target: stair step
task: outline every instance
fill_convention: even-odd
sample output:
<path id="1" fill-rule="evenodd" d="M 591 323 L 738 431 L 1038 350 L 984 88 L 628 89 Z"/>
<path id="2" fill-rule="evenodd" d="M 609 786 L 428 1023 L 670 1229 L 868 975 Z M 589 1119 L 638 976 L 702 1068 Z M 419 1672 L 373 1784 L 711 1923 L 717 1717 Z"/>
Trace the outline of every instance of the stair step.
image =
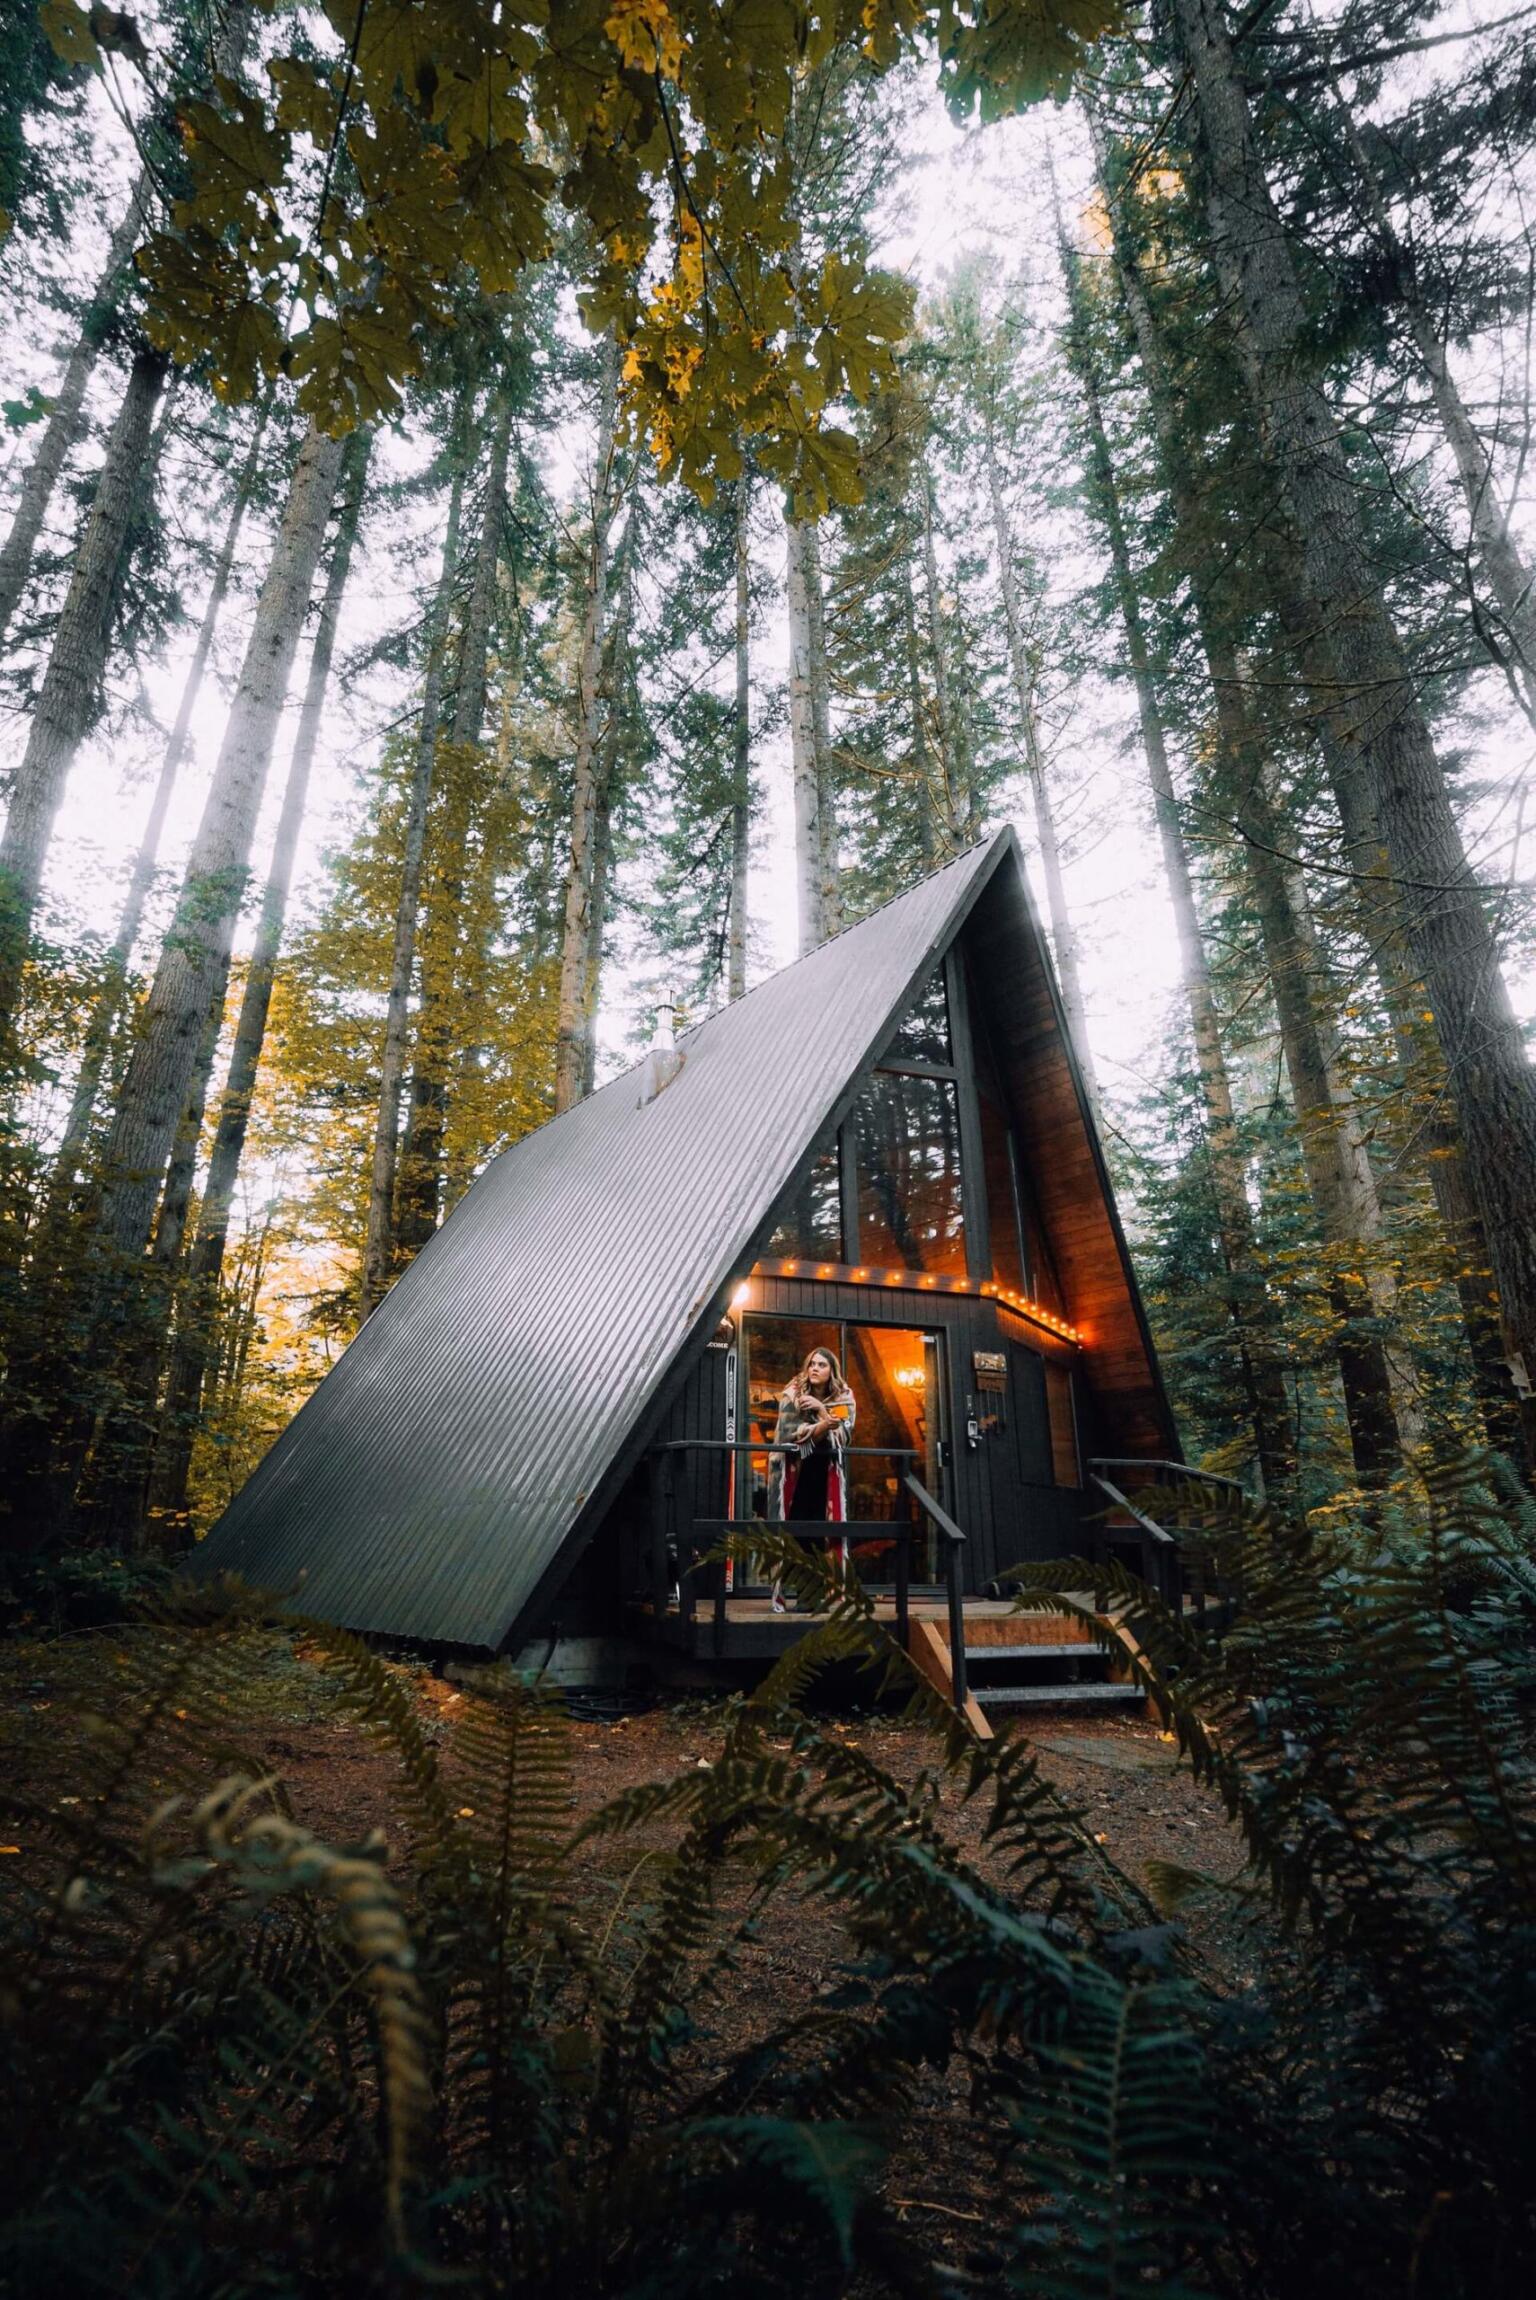
<path id="1" fill-rule="evenodd" d="M 1067 1658 L 1104 1660 L 1103 1650 L 1095 1642 L 1079 1640 L 1073 1642 L 1008 1644 L 989 1643 L 965 1646 L 967 1663 L 1014 1662 L 1044 1658 L 1054 1659 Z"/>
<path id="2" fill-rule="evenodd" d="M 1076 1682 L 1072 1683 L 1001 1686 L 972 1685 L 970 1693 L 983 1706 L 1021 1706 L 1095 1702 L 1144 1702 L 1146 1697 L 1142 1688 L 1134 1684 L 1115 1682 Z"/>

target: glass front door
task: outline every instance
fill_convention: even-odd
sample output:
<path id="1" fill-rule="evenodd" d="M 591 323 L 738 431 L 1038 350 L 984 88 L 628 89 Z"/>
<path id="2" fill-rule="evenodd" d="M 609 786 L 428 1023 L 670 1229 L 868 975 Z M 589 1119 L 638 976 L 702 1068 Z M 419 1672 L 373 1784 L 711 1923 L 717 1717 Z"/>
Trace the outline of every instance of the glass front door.
<path id="1" fill-rule="evenodd" d="M 760 1445 L 773 1440 L 780 1394 L 815 1348 L 833 1352 L 854 1395 L 856 1415 L 852 1452 L 847 1463 L 849 1521 L 878 1522 L 900 1521 L 909 1513 L 901 1475 L 912 1470 L 936 1500 L 944 1501 L 945 1445 L 942 1335 L 935 1331 L 851 1321 L 804 1319 L 757 1313 L 744 1318 L 740 1373 L 745 1393 L 744 1434 Z M 750 1497 L 739 1497 L 737 1515 L 767 1516 L 770 1455 L 753 1453 L 750 1466 Z M 912 1561 L 913 1580 L 931 1583 L 939 1580 L 935 1539 L 927 1519 L 920 1516 Z M 864 1579 L 883 1584 L 891 1577 L 890 1552 L 870 1551 L 854 1559 Z M 913 1458 L 890 1458 L 864 1449 L 895 1448 Z"/>

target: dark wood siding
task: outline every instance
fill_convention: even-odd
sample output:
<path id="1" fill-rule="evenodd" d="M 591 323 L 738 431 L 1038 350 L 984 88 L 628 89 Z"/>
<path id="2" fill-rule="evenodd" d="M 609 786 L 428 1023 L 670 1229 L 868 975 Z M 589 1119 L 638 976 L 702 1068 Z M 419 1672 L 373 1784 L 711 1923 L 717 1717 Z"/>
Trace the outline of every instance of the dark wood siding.
<path id="1" fill-rule="evenodd" d="M 727 1376 L 734 1362 L 734 1352 L 713 1344 L 698 1355 L 658 1434 L 662 1441 L 691 1440 L 724 1441 L 727 1428 Z M 673 1468 L 679 1515 L 714 1519 L 726 1516 L 729 1486 L 727 1464 L 723 1454 L 689 1451 L 678 1454 Z"/>

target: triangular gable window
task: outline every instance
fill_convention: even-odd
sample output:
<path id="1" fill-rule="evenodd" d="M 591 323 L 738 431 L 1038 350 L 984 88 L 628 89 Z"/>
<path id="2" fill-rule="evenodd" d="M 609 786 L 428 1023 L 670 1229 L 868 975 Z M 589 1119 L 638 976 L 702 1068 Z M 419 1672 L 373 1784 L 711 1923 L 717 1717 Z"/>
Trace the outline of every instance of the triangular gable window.
<path id="1" fill-rule="evenodd" d="M 881 1067 L 865 1081 L 850 1121 L 857 1200 L 860 1263 L 930 1274 L 965 1277 L 968 1270 L 958 1088 L 955 1077 Z"/>
<path id="2" fill-rule="evenodd" d="M 900 1023 L 882 1060 L 885 1064 L 913 1062 L 951 1068 L 954 1058 L 945 967 L 939 967 Z"/>
<path id="3" fill-rule="evenodd" d="M 814 1159 L 766 1250 L 772 1258 L 975 1280 L 991 1276 L 1011 1290 L 1028 1291 L 1020 1185 L 1011 1133 L 997 1096 L 979 1090 L 968 1027 L 963 969 L 952 955 L 917 995 L 867 1078 L 837 1139 Z"/>

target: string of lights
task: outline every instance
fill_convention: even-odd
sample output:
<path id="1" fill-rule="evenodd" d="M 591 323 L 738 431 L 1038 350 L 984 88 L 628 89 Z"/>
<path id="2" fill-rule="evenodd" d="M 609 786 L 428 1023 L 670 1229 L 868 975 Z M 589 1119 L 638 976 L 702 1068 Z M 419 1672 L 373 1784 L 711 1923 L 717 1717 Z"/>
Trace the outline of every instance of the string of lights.
<path id="1" fill-rule="evenodd" d="M 862 1265 L 848 1265 L 797 1258 L 759 1260 L 753 1267 L 753 1277 L 778 1276 L 915 1291 L 928 1291 L 990 1299 L 1059 1340 L 1078 1348 L 1084 1346 L 1080 1330 L 1044 1305 L 992 1279 L 977 1283 L 963 1276 Z"/>

